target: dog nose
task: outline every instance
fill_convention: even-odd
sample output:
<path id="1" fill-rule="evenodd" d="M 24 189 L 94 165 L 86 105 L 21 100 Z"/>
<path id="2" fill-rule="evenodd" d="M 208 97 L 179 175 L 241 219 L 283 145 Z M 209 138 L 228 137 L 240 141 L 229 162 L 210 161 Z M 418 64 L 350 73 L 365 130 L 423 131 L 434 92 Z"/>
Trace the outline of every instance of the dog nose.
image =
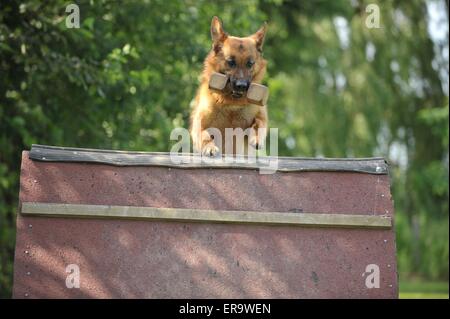
<path id="1" fill-rule="evenodd" d="M 242 79 L 238 79 L 234 82 L 234 86 L 233 84 L 235 90 L 242 92 L 247 90 L 249 86 L 249 81 Z"/>

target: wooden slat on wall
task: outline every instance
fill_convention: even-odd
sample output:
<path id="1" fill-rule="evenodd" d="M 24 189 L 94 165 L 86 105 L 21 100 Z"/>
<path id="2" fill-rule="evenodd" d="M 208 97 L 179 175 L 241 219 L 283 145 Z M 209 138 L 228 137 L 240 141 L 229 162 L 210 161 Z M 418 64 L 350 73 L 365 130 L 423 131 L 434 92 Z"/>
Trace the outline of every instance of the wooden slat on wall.
<path id="1" fill-rule="evenodd" d="M 114 150 L 91 149 L 60 147 L 41 145 L 32 145 L 29 156 L 32 160 L 56 162 L 77 162 L 98 163 L 119 166 L 158 166 L 178 168 L 227 168 L 250 169 L 263 169 L 268 167 L 269 161 L 276 162 L 277 171 L 285 172 L 322 171 L 331 171 L 354 172 L 383 175 L 388 174 L 388 165 L 383 158 L 312 158 L 290 157 L 257 157 L 254 162 L 244 161 L 238 161 L 226 162 L 223 157 L 210 159 L 206 163 L 199 155 L 186 153 L 180 154 L 177 158 L 180 162 L 176 163 L 169 153 L 112 151 Z"/>
<path id="2" fill-rule="evenodd" d="M 40 216 L 101 218 L 120 218 L 154 220 L 198 222 L 233 223 L 281 225 L 291 225 L 321 227 L 378 228 L 390 228 L 392 224 L 390 217 L 375 215 L 324 214 L 314 213 L 261 212 L 245 211 L 232 211 L 166 208 L 124 206 L 95 205 L 73 204 L 47 203 L 41 203 L 23 202 L 21 208 L 21 214 Z"/>

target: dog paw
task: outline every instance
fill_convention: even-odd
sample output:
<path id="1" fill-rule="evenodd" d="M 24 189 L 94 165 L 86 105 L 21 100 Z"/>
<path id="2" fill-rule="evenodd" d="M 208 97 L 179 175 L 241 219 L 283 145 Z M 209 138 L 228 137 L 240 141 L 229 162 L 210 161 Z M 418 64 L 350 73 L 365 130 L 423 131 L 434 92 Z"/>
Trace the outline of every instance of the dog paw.
<path id="1" fill-rule="evenodd" d="M 264 140 L 257 135 L 251 135 L 249 139 L 249 144 L 254 148 L 257 150 L 263 149 L 264 147 Z"/>
<path id="2" fill-rule="evenodd" d="M 220 151 L 219 148 L 213 143 L 211 142 L 203 146 L 202 153 L 204 156 L 215 157 L 218 155 L 219 155 Z"/>

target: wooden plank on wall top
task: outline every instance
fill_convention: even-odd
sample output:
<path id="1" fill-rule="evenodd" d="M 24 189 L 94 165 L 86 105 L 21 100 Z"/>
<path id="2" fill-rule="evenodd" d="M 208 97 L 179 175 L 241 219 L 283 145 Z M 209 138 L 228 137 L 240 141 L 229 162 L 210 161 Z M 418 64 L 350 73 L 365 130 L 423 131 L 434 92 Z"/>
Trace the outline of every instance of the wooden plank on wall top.
<path id="1" fill-rule="evenodd" d="M 197 154 L 183 153 L 178 154 L 175 161 L 170 153 L 159 152 L 132 152 L 96 149 L 60 147 L 33 144 L 29 156 L 32 160 L 54 162 L 75 162 L 96 163 L 120 166 L 158 166 L 180 168 L 224 168 L 247 169 L 263 169 L 276 167 L 275 171 L 286 172 L 320 171 L 355 172 L 382 175 L 388 174 L 388 165 L 383 158 L 317 158 L 283 157 L 258 156 L 251 161 L 247 160 L 243 156 L 237 157 L 232 161 L 227 161 L 225 157 L 211 158 L 206 159 Z"/>
<path id="2" fill-rule="evenodd" d="M 119 218 L 153 220 L 197 222 L 230 223 L 259 224 L 280 225 L 292 225 L 318 227 L 338 227 L 361 228 L 388 228 L 392 227 L 391 217 L 376 215 L 326 214 L 314 213 L 269 212 L 245 211 L 204 210 L 200 209 L 167 208 L 122 206 L 98 205 L 74 204 L 46 203 L 23 202 L 21 206 L 21 213 L 25 215 L 65 217 L 104 218 Z"/>

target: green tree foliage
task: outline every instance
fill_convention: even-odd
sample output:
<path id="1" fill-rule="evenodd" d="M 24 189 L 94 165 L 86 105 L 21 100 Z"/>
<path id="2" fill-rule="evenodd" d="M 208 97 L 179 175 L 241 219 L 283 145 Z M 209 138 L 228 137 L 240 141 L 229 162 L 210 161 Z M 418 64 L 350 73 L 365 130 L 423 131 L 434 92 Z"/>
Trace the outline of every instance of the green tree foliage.
<path id="1" fill-rule="evenodd" d="M 429 35 L 427 5 L 438 0 L 380 1 L 380 28 L 368 29 L 366 6 L 376 1 L 297 1 L 271 0 L 225 1 L 163 0 L 141 1 L 75 1 L 81 9 L 81 28 L 72 30 L 66 27 L 66 1 L 2 0 L 0 7 L 0 296 L 7 297 L 11 295 L 16 212 L 18 199 L 21 151 L 35 143 L 68 146 L 154 151 L 167 151 L 172 144 L 168 136 L 173 127 L 187 126 L 191 102 L 196 90 L 203 59 L 210 48 L 209 27 L 211 16 L 218 15 L 223 19 L 226 30 L 235 35 L 246 35 L 255 31 L 264 20 L 270 23 L 264 54 L 269 61 L 268 83 L 271 91 L 269 102 L 270 126 L 280 128 L 280 155 L 315 156 L 385 156 L 392 164 L 393 189 L 397 214 L 397 236 L 401 274 L 448 279 L 448 111 L 448 63 L 443 56 L 443 48 L 448 45 L 448 33 L 444 44 L 433 42 Z"/>

